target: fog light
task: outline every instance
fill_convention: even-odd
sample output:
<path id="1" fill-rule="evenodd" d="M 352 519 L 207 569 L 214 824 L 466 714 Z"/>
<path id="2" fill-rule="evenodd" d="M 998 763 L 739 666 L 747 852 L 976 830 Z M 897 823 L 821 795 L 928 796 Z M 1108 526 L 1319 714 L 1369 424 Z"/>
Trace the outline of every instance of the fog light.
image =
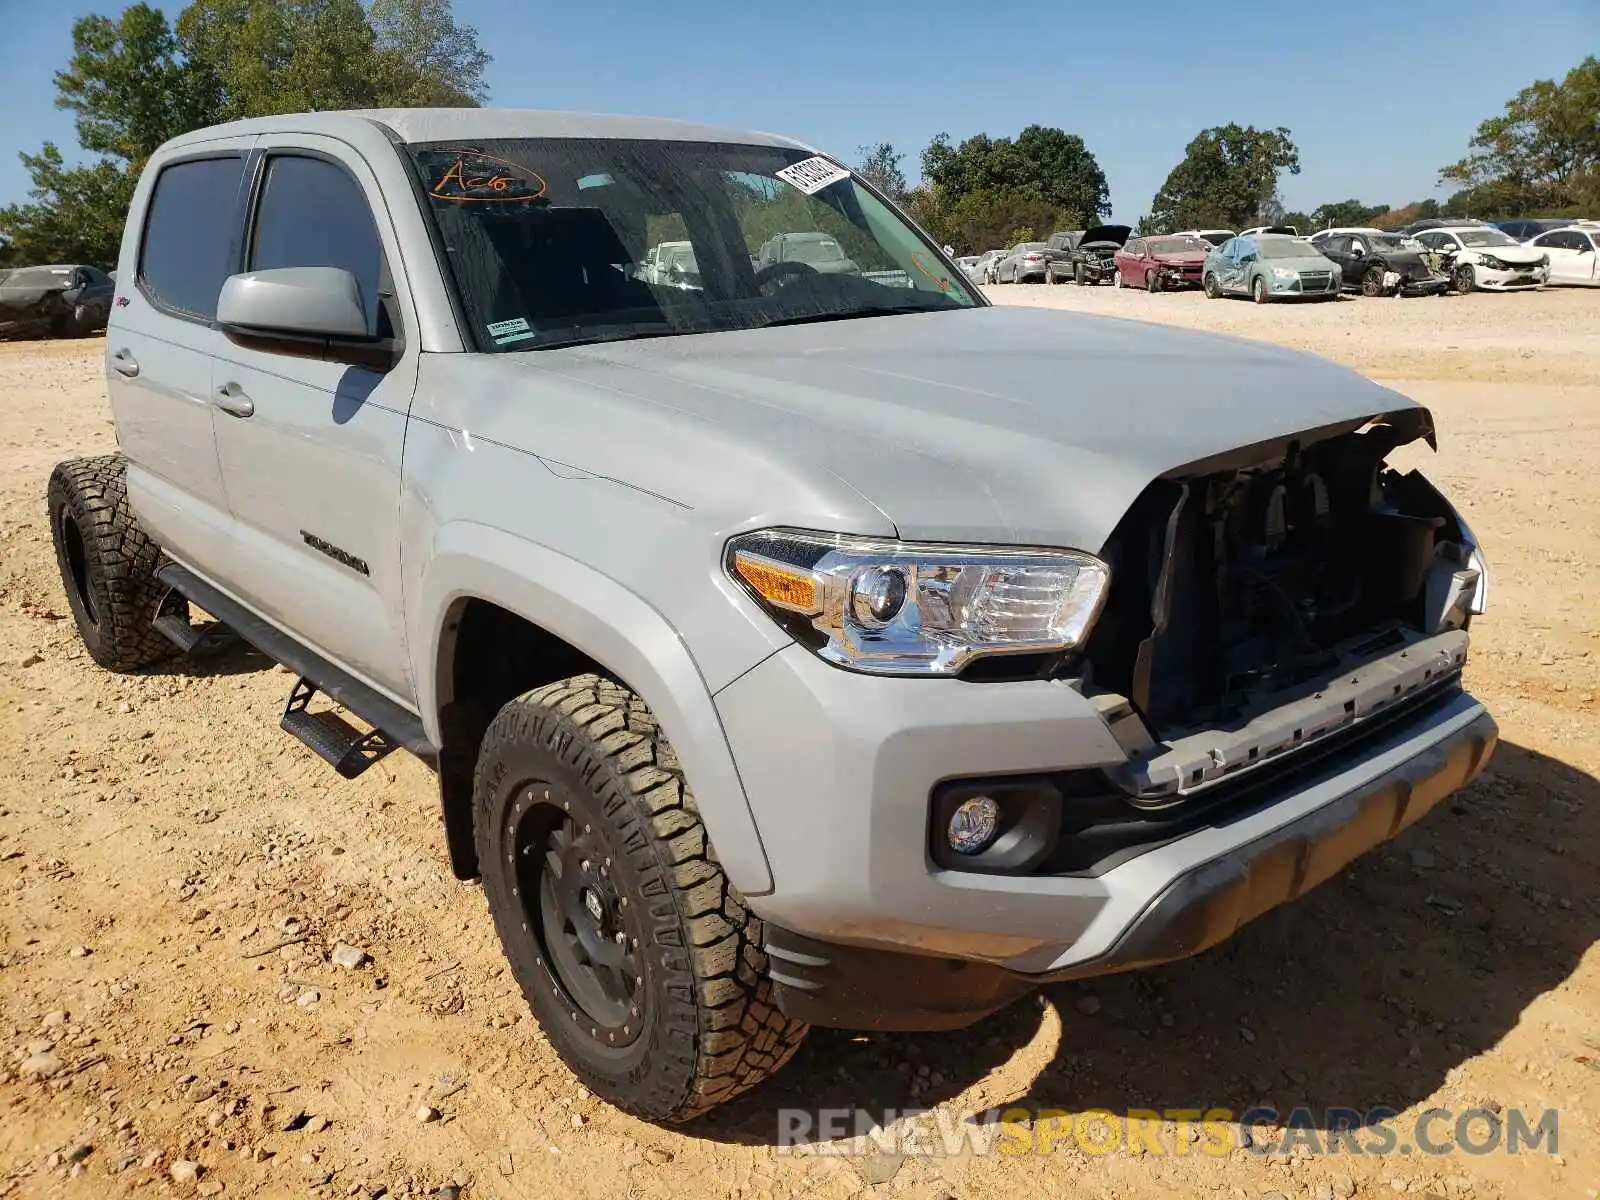
<path id="1" fill-rule="evenodd" d="M 1000 810 L 997 801 L 985 794 L 967 798 L 955 810 L 948 821 L 947 838 L 951 849 L 960 854 L 969 855 L 981 853 L 993 842 L 998 831 Z"/>

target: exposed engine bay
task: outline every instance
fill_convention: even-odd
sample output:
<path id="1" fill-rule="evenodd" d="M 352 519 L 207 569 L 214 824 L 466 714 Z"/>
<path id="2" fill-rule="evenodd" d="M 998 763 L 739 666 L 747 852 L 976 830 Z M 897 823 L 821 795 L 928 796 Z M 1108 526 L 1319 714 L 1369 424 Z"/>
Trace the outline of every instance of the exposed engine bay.
<path id="1" fill-rule="evenodd" d="M 1421 474 L 1396 472 L 1383 461 L 1398 446 L 1432 434 L 1427 412 L 1413 410 L 1319 440 L 1289 441 L 1266 460 L 1201 468 L 1154 481 L 1124 516 L 1104 550 L 1113 570 L 1110 595 L 1087 648 L 1091 691 L 1113 702 L 1103 707 L 1116 718 L 1121 699 L 1139 720 L 1129 747 L 1150 758 L 1201 730 L 1207 755 L 1220 764 L 1236 751 L 1213 732 L 1272 725 L 1263 715 L 1298 703 L 1291 744 L 1356 718 L 1366 706 L 1458 674 L 1480 572 L 1473 564 L 1473 544 L 1453 509 Z M 1249 734 L 1248 760 L 1286 748 Z M 1174 787 L 1212 774 L 1175 771 Z M 1133 791 L 1161 790 L 1153 778 L 1141 778 Z M 1362 684 L 1360 667 L 1385 663 Z M 1330 708 L 1329 720 L 1318 721 L 1318 703 Z M 1383 697 L 1366 691 L 1382 679 Z"/>

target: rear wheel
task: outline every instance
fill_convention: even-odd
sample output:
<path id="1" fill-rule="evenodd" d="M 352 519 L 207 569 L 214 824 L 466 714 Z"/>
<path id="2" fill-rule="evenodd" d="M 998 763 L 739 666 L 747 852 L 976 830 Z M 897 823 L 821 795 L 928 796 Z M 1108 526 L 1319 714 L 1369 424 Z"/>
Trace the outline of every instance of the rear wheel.
<path id="1" fill-rule="evenodd" d="M 1208 272 L 1204 275 L 1202 283 L 1204 293 L 1208 299 L 1216 299 L 1221 298 L 1222 294 L 1219 283 L 1214 273 Z"/>
<path id="2" fill-rule="evenodd" d="M 1384 267 L 1375 263 L 1364 272 L 1361 282 L 1361 290 L 1363 295 L 1370 298 L 1382 296 L 1384 289 Z"/>
<path id="3" fill-rule="evenodd" d="M 590 1091 L 618 1107 L 653 1121 L 683 1122 L 754 1087 L 790 1059 L 808 1028 L 777 1010 L 766 970 L 761 921 L 752 915 L 719 867 L 673 751 L 644 702 L 615 681 L 586 674 L 541 687 L 505 704 L 489 728 L 480 750 L 474 783 L 475 835 L 486 897 L 514 976 L 555 1049 Z"/>
<path id="4" fill-rule="evenodd" d="M 1256 304 L 1265 304 L 1269 302 L 1271 293 L 1264 276 L 1257 275 L 1253 281 L 1251 287 L 1251 294 Z"/>
<path id="5" fill-rule="evenodd" d="M 153 625 L 164 590 L 155 576 L 160 550 L 141 528 L 131 510 L 125 489 L 125 461 L 119 454 L 59 463 L 51 474 L 47 490 L 47 502 L 58 569 L 80 637 L 96 664 L 119 673 L 136 670 L 174 654 L 176 649 Z"/>

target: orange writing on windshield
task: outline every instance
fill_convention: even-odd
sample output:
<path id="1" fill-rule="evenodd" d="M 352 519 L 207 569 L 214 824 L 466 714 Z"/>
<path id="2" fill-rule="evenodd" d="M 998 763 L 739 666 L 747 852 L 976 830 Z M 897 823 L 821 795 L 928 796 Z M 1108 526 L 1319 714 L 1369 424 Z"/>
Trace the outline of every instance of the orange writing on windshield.
<path id="1" fill-rule="evenodd" d="M 546 182 L 535 173 L 506 160 L 475 152 L 460 152 L 432 186 L 431 195 L 438 199 L 471 203 L 526 202 L 542 197 L 546 190 Z"/>

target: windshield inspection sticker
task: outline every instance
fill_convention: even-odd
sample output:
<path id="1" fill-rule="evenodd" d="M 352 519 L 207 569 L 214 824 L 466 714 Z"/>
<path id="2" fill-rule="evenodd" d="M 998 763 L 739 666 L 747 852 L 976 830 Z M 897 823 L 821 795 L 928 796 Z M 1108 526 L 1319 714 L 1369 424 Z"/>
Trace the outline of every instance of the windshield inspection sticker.
<path id="1" fill-rule="evenodd" d="M 527 320 L 520 317 L 502 321 L 487 323 L 486 329 L 495 345 L 501 345 L 530 339 L 538 336 L 531 329 Z"/>
<path id="2" fill-rule="evenodd" d="M 850 177 L 850 171 L 821 156 L 815 156 L 776 171 L 775 175 L 807 195 L 812 195 L 836 182 Z"/>

